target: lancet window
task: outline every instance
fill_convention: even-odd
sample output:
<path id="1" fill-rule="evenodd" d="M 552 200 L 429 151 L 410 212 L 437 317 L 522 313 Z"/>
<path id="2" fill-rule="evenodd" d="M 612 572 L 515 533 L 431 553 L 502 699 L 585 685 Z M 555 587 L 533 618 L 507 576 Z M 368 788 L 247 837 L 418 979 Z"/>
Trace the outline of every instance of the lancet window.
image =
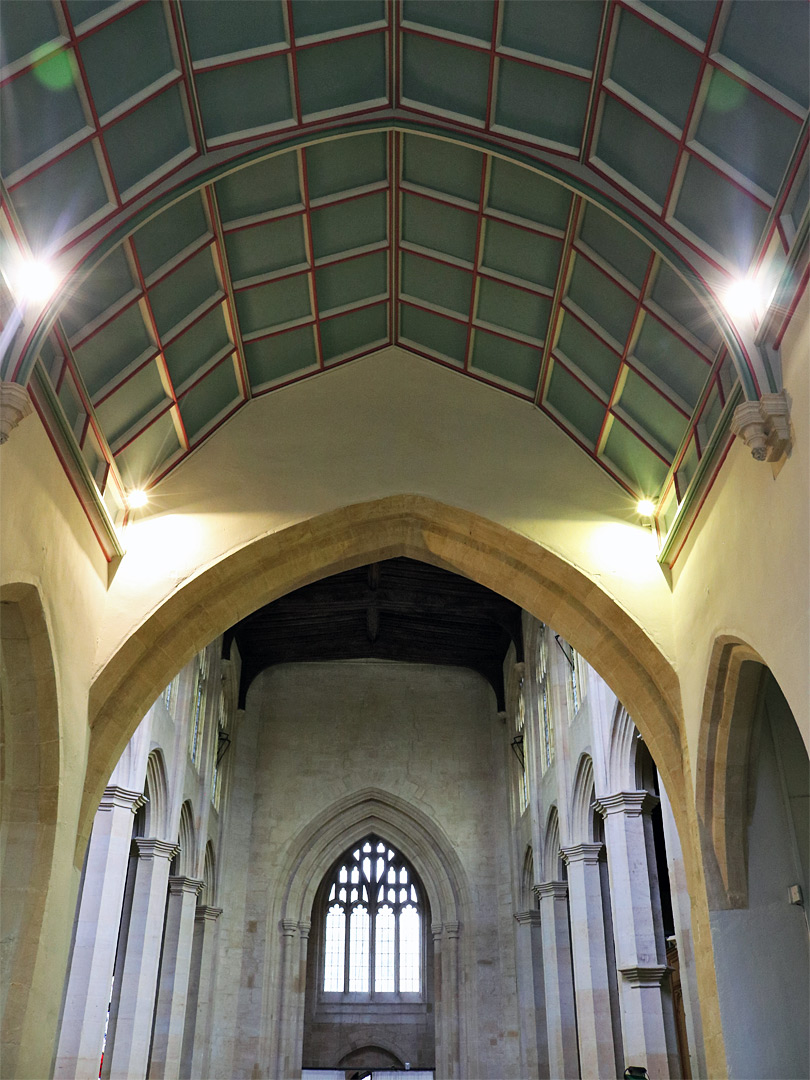
<path id="1" fill-rule="evenodd" d="M 412 869 L 396 850 L 378 837 L 370 836 L 347 853 L 334 870 L 326 886 L 323 987 L 325 993 L 366 995 L 371 996 L 395 994 L 421 995 L 423 982 L 423 901 Z"/>
<path id="2" fill-rule="evenodd" d="M 537 637 L 536 666 L 536 679 L 538 699 L 538 713 L 540 732 L 542 771 L 550 766 L 554 759 L 554 733 L 551 713 L 548 680 L 548 653 L 547 630 L 546 625 L 541 625 Z"/>

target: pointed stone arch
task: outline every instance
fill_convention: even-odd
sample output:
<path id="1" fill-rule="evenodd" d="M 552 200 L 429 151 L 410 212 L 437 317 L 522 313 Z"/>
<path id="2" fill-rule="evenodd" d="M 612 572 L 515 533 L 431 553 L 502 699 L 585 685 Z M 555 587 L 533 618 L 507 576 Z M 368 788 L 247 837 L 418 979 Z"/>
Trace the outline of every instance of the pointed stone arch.
<path id="1" fill-rule="evenodd" d="M 587 753 L 583 753 L 580 757 L 576 768 L 571 803 L 571 829 L 570 844 L 590 843 L 594 841 L 593 821 L 594 777 L 593 760 Z"/>
<path id="2" fill-rule="evenodd" d="M 169 799 L 164 752 L 158 747 L 150 752 L 147 762 L 144 792 L 147 799 L 144 815 L 145 836 L 168 840 L 169 828 Z"/>
<path id="3" fill-rule="evenodd" d="M 542 864 L 543 872 L 543 881 L 556 881 L 563 880 L 565 875 L 564 865 L 560 852 L 561 846 L 558 808 L 553 804 L 549 810 L 544 836 L 544 847 Z"/>

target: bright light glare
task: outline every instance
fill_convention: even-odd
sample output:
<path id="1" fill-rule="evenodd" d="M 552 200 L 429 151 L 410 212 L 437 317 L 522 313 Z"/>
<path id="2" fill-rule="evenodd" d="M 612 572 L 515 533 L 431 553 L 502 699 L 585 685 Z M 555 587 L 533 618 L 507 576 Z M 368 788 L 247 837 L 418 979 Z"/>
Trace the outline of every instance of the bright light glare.
<path id="1" fill-rule="evenodd" d="M 139 509 L 145 506 L 148 501 L 148 496 L 146 492 L 137 488 L 136 490 L 130 491 L 127 497 L 127 504 L 130 509 Z"/>
<path id="2" fill-rule="evenodd" d="M 766 298 L 762 287 L 755 279 L 748 277 L 733 281 L 725 290 L 723 296 L 723 302 L 729 314 L 736 319 L 750 317 L 761 312 L 765 308 Z"/>
<path id="3" fill-rule="evenodd" d="M 651 517 L 655 511 L 655 504 L 652 500 L 644 498 L 638 501 L 637 506 L 637 511 L 640 516 L 645 517 Z"/>
<path id="4" fill-rule="evenodd" d="M 59 279 L 53 268 L 45 261 L 33 259 L 21 259 L 12 269 L 10 276 L 10 284 L 18 300 L 42 305 L 48 301 L 58 287 Z"/>

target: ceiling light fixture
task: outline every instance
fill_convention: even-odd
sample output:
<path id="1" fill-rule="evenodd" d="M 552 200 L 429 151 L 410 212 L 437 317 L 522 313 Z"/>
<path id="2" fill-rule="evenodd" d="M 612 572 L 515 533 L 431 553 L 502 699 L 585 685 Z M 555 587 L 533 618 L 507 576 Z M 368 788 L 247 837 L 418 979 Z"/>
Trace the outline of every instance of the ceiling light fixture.
<path id="1" fill-rule="evenodd" d="M 651 499 L 643 498 L 637 502 L 637 511 L 640 516 L 646 518 L 651 518 L 655 511 L 655 504 Z"/>
<path id="2" fill-rule="evenodd" d="M 726 287 L 722 297 L 724 306 L 729 314 L 735 319 L 749 318 L 760 315 L 766 304 L 766 300 L 762 286 L 754 277 L 746 277 L 735 280 Z"/>
<path id="3" fill-rule="evenodd" d="M 139 509 L 145 506 L 148 501 L 148 496 L 146 492 L 140 489 L 136 489 L 129 492 L 127 496 L 127 504 L 129 509 Z"/>
<path id="4" fill-rule="evenodd" d="M 59 279 L 55 270 L 47 261 L 31 258 L 21 258 L 10 268 L 9 283 L 18 302 L 44 305 L 51 297 L 59 286 Z"/>

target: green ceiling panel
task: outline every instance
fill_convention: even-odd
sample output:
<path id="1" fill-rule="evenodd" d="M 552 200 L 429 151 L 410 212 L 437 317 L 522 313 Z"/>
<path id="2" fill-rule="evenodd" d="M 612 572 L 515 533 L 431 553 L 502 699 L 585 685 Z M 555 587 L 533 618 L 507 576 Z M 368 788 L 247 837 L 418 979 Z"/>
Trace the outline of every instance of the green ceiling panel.
<path id="1" fill-rule="evenodd" d="M 221 350 L 231 344 L 222 311 L 218 306 L 192 326 L 165 348 L 164 353 L 167 365 L 175 390 L 179 390 L 186 381 L 203 365 Z"/>
<path id="2" fill-rule="evenodd" d="M 87 124 L 79 95 L 73 83 L 58 89 L 51 89 L 40 80 L 38 67 L 21 74 L 11 85 L 11 92 L 0 95 L 0 155 L 4 175 L 8 176 L 64 140 L 84 130 Z"/>
<path id="3" fill-rule="evenodd" d="M 660 491 L 668 470 L 668 466 L 627 427 L 617 419 L 613 422 L 606 440 L 604 450 L 604 457 L 615 465 L 627 477 L 636 493 L 640 496 L 655 498 Z"/>
<path id="4" fill-rule="evenodd" d="M 477 228 L 478 218 L 474 213 L 440 204 L 405 191 L 402 198 L 402 239 L 407 242 L 446 254 L 473 264 L 475 260 Z"/>
<path id="5" fill-rule="evenodd" d="M 495 123 L 503 127 L 527 133 L 538 138 L 577 150 L 581 142 L 589 93 L 589 83 L 558 72 L 538 68 L 516 61 L 504 59 L 500 63 L 495 114 Z"/>
<path id="6" fill-rule="evenodd" d="M 207 248 L 183 264 L 175 271 L 149 290 L 149 299 L 159 334 L 163 336 L 198 307 L 222 292 L 214 267 L 211 249 Z"/>
<path id="7" fill-rule="evenodd" d="M 723 72 L 715 69 L 711 76 L 706 103 L 694 138 L 773 196 L 777 193 L 800 129 L 800 119 L 790 116 Z"/>
<path id="8" fill-rule="evenodd" d="M 369 184 L 378 183 L 387 179 L 387 141 L 385 132 L 373 132 L 343 139 L 332 139 L 309 146 L 305 151 L 306 157 L 309 196 L 312 201 L 331 195 Z"/>
<path id="9" fill-rule="evenodd" d="M 386 16 L 384 0 L 292 0 L 292 11 L 296 40 L 306 37 L 335 31 L 384 20 Z"/>
<path id="10" fill-rule="evenodd" d="M 294 206 L 304 207 L 299 183 L 298 156 L 295 152 L 288 152 L 258 162 L 228 175 L 216 183 L 215 188 L 221 218 L 225 223 Z"/>
<path id="11" fill-rule="evenodd" d="M 692 409 L 696 403 L 709 372 L 709 366 L 666 327 L 651 315 L 646 315 L 643 321 L 633 355 L 678 395 Z"/>
<path id="12" fill-rule="evenodd" d="M 380 251 L 361 256 L 342 263 L 330 265 L 317 269 L 315 274 L 318 303 L 321 313 L 387 293 L 388 289 L 388 251 Z"/>
<path id="13" fill-rule="evenodd" d="M 678 154 L 678 143 L 645 121 L 613 97 L 605 96 L 602 121 L 596 146 L 596 156 L 606 165 L 626 178 L 659 206 L 663 204 Z"/>
<path id="14" fill-rule="evenodd" d="M 386 98 L 386 68 L 385 36 L 380 33 L 336 41 L 297 51 L 297 65 L 302 115 L 307 116 L 329 110 L 338 109 Z"/>
<path id="15" fill-rule="evenodd" d="M 695 2 L 695 0 L 645 0 L 647 6 L 651 8 L 700 39 L 705 40 L 711 27 L 716 8 L 711 2 Z"/>
<path id="16" fill-rule="evenodd" d="M 618 406 L 639 426 L 651 434 L 657 442 L 669 451 L 670 457 L 674 455 L 680 444 L 689 420 L 668 402 L 659 392 L 641 378 L 636 372 L 629 370 L 618 400 Z"/>
<path id="17" fill-rule="evenodd" d="M 576 365 L 606 396 L 610 395 L 620 368 L 620 357 L 610 349 L 583 324 L 571 314 L 566 312 L 562 318 L 562 324 L 555 349 Z"/>
<path id="18" fill-rule="evenodd" d="M 543 341 L 547 330 L 551 306 L 550 300 L 495 280 L 479 277 L 477 310 L 476 315 L 478 320 Z"/>
<path id="19" fill-rule="evenodd" d="M 482 266 L 552 289 L 557 277 L 562 246 L 557 239 L 533 233 L 497 220 L 487 220 L 484 229 Z"/>
<path id="20" fill-rule="evenodd" d="M 709 315 L 705 307 L 689 287 L 668 264 L 660 262 L 650 294 L 652 300 L 697 338 L 714 350 L 720 346 L 720 334 L 716 324 Z"/>
<path id="21" fill-rule="evenodd" d="M 694 87 L 701 65 L 700 57 L 625 9 L 621 8 L 610 73 L 612 79 L 672 123 L 682 128 L 686 120 Z M 662 72 L 666 72 L 666 79 L 661 77 Z"/>
<path id="22" fill-rule="evenodd" d="M 388 320 L 388 303 L 383 303 L 366 308 L 322 321 L 320 325 L 321 341 L 324 363 L 328 364 L 349 355 L 387 344 L 389 339 Z"/>
<path id="23" fill-rule="evenodd" d="M 234 280 L 239 281 L 307 263 L 303 216 L 298 215 L 265 223 L 226 234 L 225 241 L 230 270 Z"/>
<path id="24" fill-rule="evenodd" d="M 147 278 L 190 245 L 210 232 L 200 194 L 194 193 L 177 202 L 136 231 L 132 237 L 143 275 Z"/>
<path id="25" fill-rule="evenodd" d="M 167 412 L 152 424 L 130 444 L 115 457 L 126 489 L 140 489 L 146 487 L 149 480 L 169 458 L 179 450 L 180 446 L 171 416 Z"/>
<path id="26" fill-rule="evenodd" d="M 286 41 L 282 0 L 262 0 L 261 4 L 253 0 L 229 0 L 224 4 L 217 0 L 193 0 L 183 3 L 183 16 L 192 57 L 196 61 L 278 43 Z"/>
<path id="27" fill-rule="evenodd" d="M 566 227 L 571 201 L 571 192 L 559 183 L 498 157 L 493 157 L 491 164 L 487 207 L 563 231 Z"/>
<path id="28" fill-rule="evenodd" d="M 219 414 L 239 400 L 240 396 L 232 359 L 228 358 L 219 364 L 199 382 L 194 385 L 179 401 L 180 413 L 188 439 L 193 442 L 202 430 Z"/>
<path id="29" fill-rule="evenodd" d="M 127 309 L 75 351 L 74 355 L 89 393 L 93 396 L 126 366 L 148 350 L 154 349 L 154 345 L 146 329 L 139 307 L 136 303 Z"/>
<path id="30" fill-rule="evenodd" d="M 43 3 L 32 4 L 30 0 L 4 0 L 2 15 L 2 35 L 0 35 L 0 62 L 4 66 L 12 63 L 60 35 L 60 31 L 53 7 L 49 4 Z"/>
<path id="31" fill-rule="evenodd" d="M 251 384 L 254 390 L 265 384 L 276 381 L 311 368 L 317 364 L 317 354 L 313 327 L 309 326 L 295 329 L 273 337 L 245 344 L 246 363 Z"/>
<path id="32" fill-rule="evenodd" d="M 530 393 L 534 393 L 539 374 L 542 355 L 541 351 L 524 344 L 505 339 L 480 329 L 475 329 L 473 333 L 472 353 L 470 365 L 479 371 L 524 389 Z"/>
<path id="33" fill-rule="evenodd" d="M 407 182 L 465 200 L 477 207 L 479 203 L 483 160 L 480 152 L 442 140 L 405 134 L 403 138 L 403 156 L 402 179 Z"/>
<path id="34" fill-rule="evenodd" d="M 483 122 L 486 118 L 489 56 L 485 53 L 407 33 L 403 34 L 402 55 L 402 76 L 403 96 L 430 108 L 447 111 Z"/>
<path id="35" fill-rule="evenodd" d="M 111 252 L 76 290 L 68 305 L 62 312 L 61 321 L 70 336 L 74 336 L 82 327 L 96 318 L 135 288 L 135 282 L 123 247 L 118 247 Z"/>
<path id="36" fill-rule="evenodd" d="M 113 172 L 120 192 L 124 192 L 162 167 L 172 158 L 190 149 L 191 145 L 180 89 L 173 87 L 148 102 L 105 131 L 104 139 Z"/>
<path id="37" fill-rule="evenodd" d="M 386 241 L 388 230 L 388 204 L 387 191 L 382 191 L 367 196 L 315 209 L 311 212 L 312 240 L 315 259 L 322 258 L 355 248 Z"/>
<path id="38" fill-rule="evenodd" d="M 810 12 L 804 0 L 779 3 L 777 15 L 772 0 L 736 0 L 730 6 L 730 12 L 720 44 L 720 52 L 806 108 L 810 103 Z"/>
<path id="39" fill-rule="evenodd" d="M 100 117 L 175 69 L 174 60 L 169 41 L 163 5 L 154 3 L 146 3 L 127 12 L 120 20 L 107 25 L 82 41 L 79 46 L 87 79 Z M 138 41 L 143 48 L 133 49 L 132 41 Z"/>
<path id="40" fill-rule="evenodd" d="M 206 136 L 209 140 L 221 138 L 237 132 L 266 127 L 292 120 L 293 109 L 287 56 L 269 56 L 245 63 L 198 73 L 196 77 L 197 92 Z"/>
<path id="41" fill-rule="evenodd" d="M 694 156 L 690 154 L 675 212 L 677 221 L 695 234 L 703 237 L 741 273 L 748 267 L 768 217 L 767 211 L 744 192 Z"/>
<path id="42" fill-rule="evenodd" d="M 416 299 L 420 299 L 467 317 L 469 315 L 473 277 L 471 273 L 459 268 L 442 265 L 409 252 L 403 252 L 402 261 L 401 292 Z"/>
<path id="43" fill-rule="evenodd" d="M 416 348 L 438 356 L 463 368 L 468 333 L 466 325 L 454 322 L 437 314 L 413 307 L 404 302 L 400 307 L 400 317 L 399 340 L 402 344 L 411 345 Z"/>
<path id="44" fill-rule="evenodd" d="M 611 335 L 616 342 L 623 346 L 631 327 L 636 308 L 636 301 L 585 258 L 577 254 L 574 258 L 574 265 L 568 288 L 568 296 L 583 310 Z"/>
<path id="45" fill-rule="evenodd" d="M 634 236 L 622 223 L 593 204 L 587 203 L 579 234 L 580 240 L 586 244 L 598 255 L 638 288 L 642 286 L 650 260 L 651 250 L 642 240 Z"/>
<path id="46" fill-rule="evenodd" d="M 153 362 L 140 369 L 135 375 L 96 408 L 96 414 L 108 440 L 113 443 L 123 435 L 150 411 L 167 398 L 155 363 Z"/>
<path id="47" fill-rule="evenodd" d="M 312 316 L 309 282 L 309 274 L 305 273 L 237 292 L 235 297 L 238 317 L 242 332 L 246 334 L 269 328 L 299 319 Z"/>
<path id="48" fill-rule="evenodd" d="M 594 62 L 597 40 L 602 17 L 602 4 L 596 0 L 543 0 L 542 4 L 519 0 L 505 0 L 503 7 L 503 21 L 501 39 L 504 46 L 590 70 Z"/>
<path id="49" fill-rule="evenodd" d="M 593 448 L 597 442 L 605 414 L 605 405 L 596 398 L 559 363 L 554 363 L 546 394 L 546 401 L 575 429 L 581 433 Z"/>
<path id="50" fill-rule="evenodd" d="M 475 0 L 471 3 L 467 0 L 404 0 L 402 16 L 404 20 L 456 34 L 476 38 L 489 44 L 492 34 L 494 5 L 493 0 Z"/>

